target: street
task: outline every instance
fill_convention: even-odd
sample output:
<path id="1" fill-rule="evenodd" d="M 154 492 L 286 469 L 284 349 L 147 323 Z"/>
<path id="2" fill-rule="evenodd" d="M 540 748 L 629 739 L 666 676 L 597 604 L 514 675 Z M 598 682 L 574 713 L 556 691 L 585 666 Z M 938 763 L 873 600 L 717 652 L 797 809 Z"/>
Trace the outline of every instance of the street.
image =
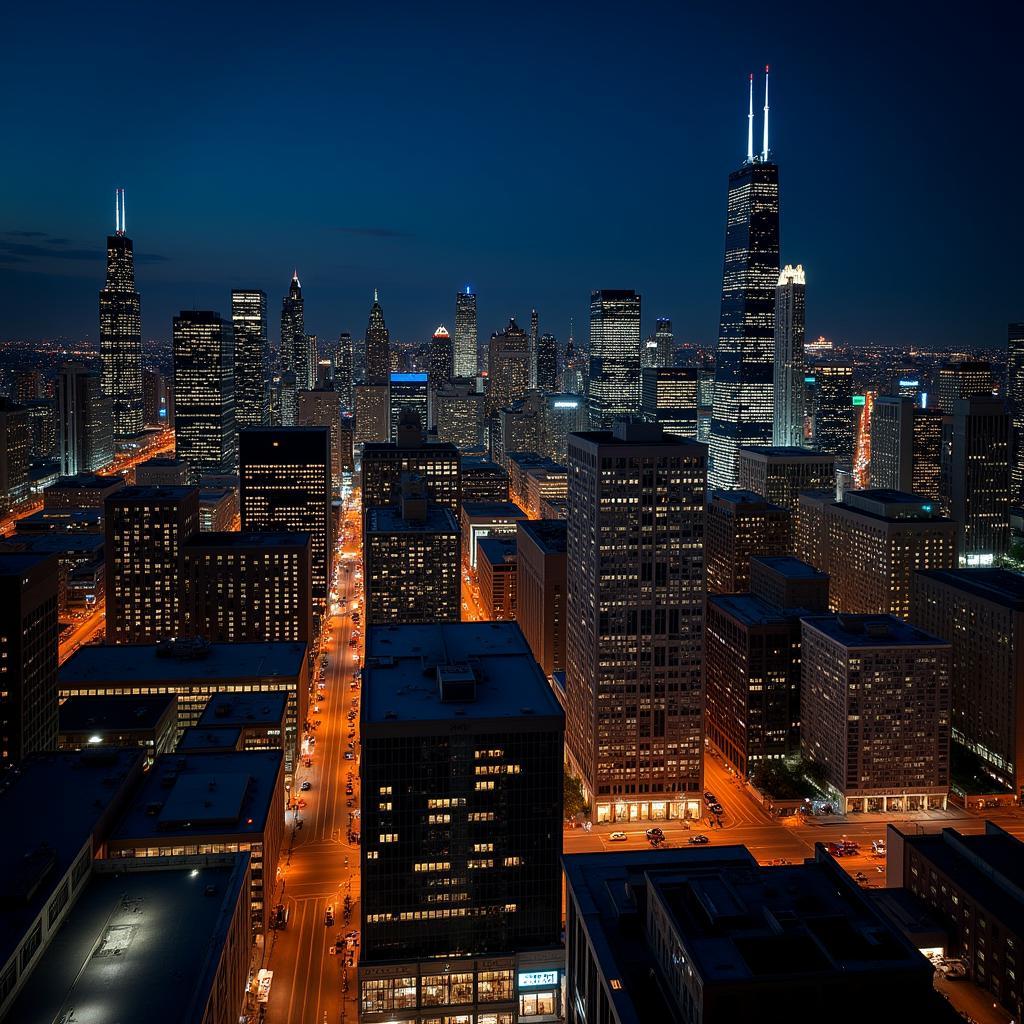
<path id="1" fill-rule="evenodd" d="M 282 851 L 275 903 L 283 903 L 288 912 L 287 926 L 269 934 L 263 966 L 275 972 L 265 1019 L 272 1024 L 319 1024 L 358 1020 L 356 966 L 345 968 L 346 956 L 332 953 L 336 939 L 359 927 L 359 846 L 348 842 L 349 825 L 358 833 L 360 821 L 352 815 L 358 808 L 358 716 L 349 723 L 348 712 L 358 709 L 359 692 L 350 688 L 358 668 L 356 652 L 362 650 L 361 629 L 351 621 L 352 603 L 362 592 L 355 575 L 359 569 L 360 531 L 357 511 L 348 511 L 335 559 L 336 601 L 329 606 L 342 612 L 328 616 L 322 648 L 328 663 L 324 675 L 326 693 L 317 706 L 314 689 L 310 701 L 310 721 L 322 723 L 307 735 L 316 741 L 310 749 L 310 768 L 302 758 L 289 798 L 299 802 L 297 827 L 294 810 L 286 814 L 291 852 Z M 351 920 L 346 923 L 343 911 L 346 895 L 352 900 Z M 348 645 L 355 628 L 361 633 L 356 648 Z M 333 909 L 334 925 L 326 925 L 328 906 Z M 343 1003 L 343 983 L 347 973 L 348 991 Z M 351 779 L 353 794 L 346 794 L 347 780 Z M 300 789 L 304 782 L 311 783 L 308 792 Z M 354 759 L 345 759 L 345 752 L 352 750 Z M 358 497 L 348 507 L 358 509 Z"/>

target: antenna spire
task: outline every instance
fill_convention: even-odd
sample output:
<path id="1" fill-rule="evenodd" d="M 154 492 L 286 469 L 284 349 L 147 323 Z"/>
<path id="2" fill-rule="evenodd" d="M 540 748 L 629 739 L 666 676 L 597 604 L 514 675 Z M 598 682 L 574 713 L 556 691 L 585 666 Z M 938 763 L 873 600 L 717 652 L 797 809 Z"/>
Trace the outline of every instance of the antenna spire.
<path id="1" fill-rule="evenodd" d="M 749 98 L 748 129 L 747 162 L 752 163 L 754 158 L 753 147 L 753 74 L 751 73 L 749 77 Z"/>
<path id="2" fill-rule="evenodd" d="M 765 100 L 763 130 L 763 143 L 762 160 L 767 163 L 769 156 L 769 110 L 768 93 L 769 65 L 765 65 Z"/>
<path id="3" fill-rule="evenodd" d="M 115 233 L 119 236 L 124 236 L 125 232 L 125 221 L 124 192 L 124 188 L 115 188 Z"/>
<path id="4" fill-rule="evenodd" d="M 378 304 L 378 291 L 376 287 L 374 289 L 374 304 Z"/>

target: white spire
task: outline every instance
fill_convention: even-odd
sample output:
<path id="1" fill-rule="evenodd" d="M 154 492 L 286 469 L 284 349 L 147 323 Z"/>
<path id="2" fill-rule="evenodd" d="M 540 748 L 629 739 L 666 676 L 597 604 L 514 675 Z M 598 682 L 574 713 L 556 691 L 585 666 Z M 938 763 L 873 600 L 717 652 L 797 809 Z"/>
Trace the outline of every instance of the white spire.
<path id="1" fill-rule="evenodd" d="M 753 75 L 751 72 L 749 80 L 749 97 L 748 130 L 747 162 L 752 164 L 754 157 L 753 148 Z"/>
<path id="2" fill-rule="evenodd" d="M 374 304 L 378 304 L 378 291 L 376 287 L 374 289 Z"/>
<path id="3" fill-rule="evenodd" d="M 769 114 L 768 91 L 769 65 L 765 65 L 765 100 L 763 130 L 763 143 L 762 160 L 767 162 L 769 155 Z"/>
<path id="4" fill-rule="evenodd" d="M 124 192 L 124 188 L 115 188 L 115 233 L 120 236 L 125 235 L 125 219 Z"/>

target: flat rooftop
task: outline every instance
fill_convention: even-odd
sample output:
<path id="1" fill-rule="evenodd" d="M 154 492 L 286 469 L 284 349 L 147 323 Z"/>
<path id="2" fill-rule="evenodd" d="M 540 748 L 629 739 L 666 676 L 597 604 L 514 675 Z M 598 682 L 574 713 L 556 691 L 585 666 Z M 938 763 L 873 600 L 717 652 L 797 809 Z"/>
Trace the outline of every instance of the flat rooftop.
<path id="1" fill-rule="evenodd" d="M 0 873 L 8 899 L 0 900 L 0 961 L 5 963 L 49 898 L 57 882 L 65 875 L 86 842 L 125 794 L 125 787 L 134 774 L 141 774 L 143 751 L 139 748 L 107 748 L 80 752 L 60 751 L 28 757 L 19 768 L 6 769 L 0 789 L 0 815 L 7 824 L 4 841 L 0 846 Z M 42 885 L 34 886 L 45 873 Z"/>
<path id="2" fill-rule="evenodd" d="M 116 475 L 103 475 L 84 473 L 73 475 L 59 476 L 55 483 L 44 489 L 44 494 L 49 491 L 68 489 L 105 489 L 122 486 L 124 482 L 123 477 Z"/>
<path id="3" fill-rule="evenodd" d="M 892 615 L 884 614 L 819 614 L 804 616 L 803 622 L 838 643 L 848 648 L 881 648 L 897 646 L 949 646 L 948 642 L 932 635 Z"/>
<path id="4" fill-rule="evenodd" d="M 78 509 L 45 508 L 16 520 L 16 534 L 66 530 L 96 530 L 102 522 L 102 510 L 98 508 Z"/>
<path id="5" fill-rule="evenodd" d="M 184 459 L 160 456 L 156 456 L 144 461 L 138 465 L 141 467 L 166 468 L 178 468 L 187 464 Z"/>
<path id="6" fill-rule="evenodd" d="M 227 548 L 276 548 L 281 547 L 301 549 L 307 547 L 310 542 L 310 534 L 302 532 L 250 532 L 228 531 L 209 531 L 196 534 L 186 541 L 183 547 L 190 548 L 222 547 Z"/>
<path id="7" fill-rule="evenodd" d="M 34 551 L 16 552 L 0 551 L 0 576 L 15 576 L 31 571 L 41 564 L 53 557 L 50 553 Z"/>
<path id="8" fill-rule="evenodd" d="M 229 752 L 241 749 L 242 729 L 237 726 L 197 726 L 189 726 L 183 731 L 175 749 L 177 753 Z"/>
<path id="9" fill-rule="evenodd" d="M 752 594 L 747 593 L 707 595 L 708 602 L 728 613 L 733 618 L 747 626 L 784 624 L 798 618 L 812 614 L 808 609 L 781 609 Z"/>
<path id="10" fill-rule="evenodd" d="M 754 555 L 750 560 L 761 563 L 779 575 L 788 579 L 801 580 L 828 580 L 829 574 L 820 571 L 806 562 L 793 556 L 776 556 Z"/>
<path id="11" fill-rule="evenodd" d="M 546 716 L 562 718 L 562 711 L 516 622 L 463 622 L 444 624 L 371 626 L 366 633 L 366 658 L 363 674 L 362 723 L 384 723 L 388 721 L 448 721 Z M 468 703 L 441 702 L 436 669 L 448 666 L 470 667 L 476 677 L 476 699 Z"/>
<path id="12" fill-rule="evenodd" d="M 524 533 L 546 554 L 564 554 L 567 549 L 567 521 L 558 519 L 548 519 L 544 520 L 528 520 L 518 523 L 518 529 Z"/>
<path id="13" fill-rule="evenodd" d="M 0 540 L 0 551 L 12 552 L 19 548 L 29 552 L 51 554 L 92 554 L 97 556 L 101 554 L 104 542 L 103 533 L 80 530 L 71 532 L 50 532 L 35 534 L 22 534 Z"/>
<path id="14" fill-rule="evenodd" d="M 743 454 L 768 459 L 788 460 L 799 459 L 809 461 L 824 461 L 835 462 L 835 456 L 819 450 L 805 448 L 797 446 L 747 446 L 740 446 L 737 450 Z"/>
<path id="15" fill-rule="evenodd" d="M 919 570 L 918 575 L 963 591 L 974 596 L 1016 611 L 1024 611 L 1024 575 L 1001 568 L 966 568 L 943 570 Z"/>
<path id="16" fill-rule="evenodd" d="M 573 432 L 569 435 L 570 439 L 577 438 L 590 444 L 606 447 L 618 446 L 639 447 L 695 448 L 705 452 L 707 446 L 690 438 L 685 438 L 663 431 L 659 425 L 639 422 L 625 422 L 610 431 L 585 431 Z"/>
<path id="17" fill-rule="evenodd" d="M 90 731 L 123 731 L 155 729 L 161 720 L 176 707 L 177 699 L 174 694 L 153 695 L 78 695 L 67 698 L 59 709 L 59 732 L 72 733 Z"/>
<path id="18" fill-rule="evenodd" d="M 159 644 L 143 645 L 84 645 L 61 666 L 58 673 L 58 687 L 63 688 L 82 688 L 101 683 L 121 683 L 134 680 L 178 684 L 214 679 L 227 680 L 280 677 L 286 680 L 295 680 L 303 670 L 306 654 L 306 644 L 294 642 L 268 643 L 211 643 L 204 646 L 202 655 L 197 657 L 166 655 L 160 652 L 170 649 Z"/>
<path id="19" fill-rule="evenodd" d="M 772 510 L 785 511 L 781 507 L 770 502 L 763 496 L 753 491 L 742 489 L 733 489 L 731 490 L 713 490 L 710 494 L 711 504 L 716 502 L 734 506 L 750 506 L 759 510 Z"/>
<path id="20" fill-rule="evenodd" d="M 134 503 L 149 501 L 181 501 L 197 489 L 193 487 L 181 485 L 164 485 L 138 485 L 125 487 L 107 497 L 107 502 L 119 504 Z"/>
<path id="21" fill-rule="evenodd" d="M 491 566 L 499 565 L 516 561 L 517 555 L 517 541 L 513 538 L 489 537 L 478 541 L 478 559 L 483 556 Z"/>
<path id="22" fill-rule="evenodd" d="M 463 501 L 461 507 L 464 514 L 471 519 L 528 519 L 527 514 L 514 503 L 510 501 Z"/>
<path id="23" fill-rule="evenodd" d="M 123 841 L 223 834 L 259 836 L 263 832 L 270 812 L 283 797 L 278 781 L 283 765 L 283 752 L 279 750 L 253 750 L 251 751 L 169 754 L 159 756 L 147 774 L 142 786 L 128 803 L 128 808 L 111 835 L 111 846 Z"/>
<path id="24" fill-rule="evenodd" d="M 410 521 L 403 518 L 400 506 L 373 506 L 366 509 L 366 533 L 382 533 L 459 534 L 459 527 L 451 510 L 446 506 L 430 502 L 427 506 L 425 519 L 421 521 Z"/>
<path id="25" fill-rule="evenodd" d="M 214 984 L 217 966 L 238 902 L 243 899 L 249 854 L 232 854 L 208 858 L 215 864 L 146 871 L 116 871 L 116 861 L 97 868 L 9 1011 L 9 1021 L 33 1022 L 72 1021 L 76 1024 L 103 1024 L 144 1020 L 151 1024 L 200 1024 Z"/>
<path id="26" fill-rule="evenodd" d="M 476 474 L 498 475 L 503 477 L 507 476 L 507 471 L 499 464 L 483 456 L 462 456 L 461 461 L 461 470 L 463 474 L 469 473 Z"/>
<path id="27" fill-rule="evenodd" d="M 231 693 L 217 693 L 212 695 L 198 723 L 199 726 L 210 726 L 237 725 L 241 726 L 264 725 L 270 726 L 281 723 L 285 717 L 288 695 L 287 691 L 279 691 Z"/>

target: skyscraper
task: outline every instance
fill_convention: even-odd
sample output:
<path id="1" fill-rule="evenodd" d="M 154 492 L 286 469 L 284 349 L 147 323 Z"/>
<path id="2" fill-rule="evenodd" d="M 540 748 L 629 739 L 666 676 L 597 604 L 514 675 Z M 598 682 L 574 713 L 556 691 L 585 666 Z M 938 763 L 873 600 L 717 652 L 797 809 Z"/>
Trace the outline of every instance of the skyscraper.
<path id="1" fill-rule="evenodd" d="M 31 441 L 28 412 L 24 407 L 0 396 L 0 509 L 9 508 L 24 500 L 29 495 L 28 469 Z"/>
<path id="2" fill-rule="evenodd" d="M 961 362 L 946 363 L 941 366 L 938 373 L 937 394 L 936 405 L 947 415 L 953 415 L 956 401 L 979 395 L 991 398 L 994 387 L 994 381 L 991 364 L 984 361 L 966 360 Z"/>
<path id="3" fill-rule="evenodd" d="M 1024 323 L 1011 323 L 1008 327 L 1007 381 L 1006 396 L 1012 420 L 1014 438 L 1013 459 L 1011 466 L 1011 502 L 1016 504 L 1024 500 Z"/>
<path id="4" fill-rule="evenodd" d="M 529 384 L 530 388 L 534 388 L 538 387 L 537 378 L 538 354 L 539 326 L 538 314 L 536 309 L 532 309 L 531 314 L 529 338 L 530 366 L 530 373 Z"/>
<path id="5" fill-rule="evenodd" d="M 107 269 L 105 286 L 99 295 L 100 339 L 103 392 L 113 399 L 113 424 L 115 437 L 130 437 L 140 434 L 143 428 L 142 402 L 141 329 L 140 297 L 135 287 L 133 243 L 126 235 L 125 222 L 124 189 L 118 188 L 115 197 L 115 234 L 107 237 Z"/>
<path id="6" fill-rule="evenodd" d="M 312 387 L 311 374 L 312 368 L 309 364 L 309 350 L 304 321 L 304 302 L 301 285 L 296 269 L 293 273 L 288 293 L 282 300 L 281 325 L 280 362 L 282 371 L 295 373 L 296 390 L 304 390 Z"/>
<path id="7" fill-rule="evenodd" d="M 448 331 L 442 324 L 435 331 L 432 338 L 429 351 L 429 382 L 432 395 L 450 382 L 454 375 L 454 360 L 453 343 Z M 436 414 L 430 418 L 436 423 Z"/>
<path id="8" fill-rule="evenodd" d="M 387 384 L 390 373 L 390 360 L 389 333 L 386 325 L 382 308 L 378 300 L 378 291 L 374 288 L 374 300 L 369 315 L 365 338 L 366 354 L 366 382 L 370 384 Z"/>
<path id="9" fill-rule="evenodd" d="M 341 402 L 337 392 L 328 388 L 320 388 L 310 391 L 300 391 L 297 398 L 296 426 L 323 426 L 328 428 L 330 437 L 332 493 L 337 497 L 341 496 L 343 464 L 343 458 L 341 432 Z"/>
<path id="10" fill-rule="evenodd" d="M 698 407 L 700 370 L 693 367 L 667 367 L 652 366 L 641 369 L 641 409 L 643 417 L 648 422 L 657 423 L 668 432 L 683 437 L 696 438 L 698 424 Z"/>
<path id="11" fill-rule="evenodd" d="M 591 427 L 596 430 L 610 429 L 616 417 L 634 415 L 640 408 L 641 297 L 634 291 L 602 289 L 591 292 L 590 331 L 590 374 L 589 397 Z"/>
<path id="12" fill-rule="evenodd" d="M 101 375 L 83 364 L 68 363 L 61 368 L 58 384 L 58 450 L 62 475 L 73 475 L 83 472 L 96 472 L 112 462 L 115 454 L 113 431 L 112 400 L 102 392 Z"/>
<path id="13" fill-rule="evenodd" d="M 814 366 L 814 400 L 813 427 L 814 447 L 820 451 L 834 456 L 838 465 L 847 466 L 852 464 L 854 440 L 853 369 L 850 363 L 831 362 Z"/>
<path id="14" fill-rule="evenodd" d="M 537 378 L 536 385 L 540 390 L 550 393 L 556 391 L 557 385 L 557 340 L 551 333 L 545 333 L 539 337 L 537 344 L 536 363 Z"/>
<path id="15" fill-rule="evenodd" d="M 736 485 L 735 452 L 742 445 L 770 445 L 773 429 L 774 299 L 779 276 L 779 172 L 768 147 L 767 69 L 765 74 L 764 145 L 759 157 L 753 152 L 753 79 L 751 75 L 747 157 L 742 167 L 730 174 L 729 183 L 721 310 L 709 452 L 709 485 L 716 488 L 731 489 Z"/>
<path id="16" fill-rule="evenodd" d="M 476 375 L 478 366 L 477 297 L 467 285 L 465 290 L 457 293 L 455 315 L 454 364 L 456 377 L 472 377 Z"/>
<path id="17" fill-rule="evenodd" d="M 270 363 L 267 327 L 266 294 L 261 290 L 234 289 L 232 293 L 232 324 L 234 333 L 235 375 L 235 414 L 238 427 L 266 425 L 269 421 L 269 379 Z"/>
<path id="18" fill-rule="evenodd" d="M 513 402 L 522 399 L 529 387 L 530 377 L 530 354 L 529 337 L 511 317 L 505 330 L 491 334 L 488 350 L 488 374 L 489 382 L 488 403 L 492 412 L 511 406 Z"/>
<path id="19" fill-rule="evenodd" d="M 805 274 L 801 264 L 795 268 L 787 264 L 779 277 L 775 293 L 774 334 L 774 409 L 773 446 L 800 446 L 803 442 L 805 399 L 804 337 L 805 333 Z"/>
<path id="20" fill-rule="evenodd" d="M 403 417 L 413 411 L 418 419 L 420 431 L 427 431 L 429 408 L 429 375 L 425 373 L 391 373 L 389 384 L 389 410 L 390 440 L 397 443 L 400 423 Z"/>
<path id="21" fill-rule="evenodd" d="M 333 365 L 333 382 L 334 390 L 338 393 L 343 410 L 351 412 L 354 408 L 353 400 L 354 372 L 352 335 L 348 332 L 341 332 L 334 350 Z"/>
<path id="22" fill-rule="evenodd" d="M 703 775 L 703 717 L 702 670 L 704 587 L 703 527 L 706 474 L 704 446 L 663 433 L 658 426 L 619 421 L 613 431 L 575 433 L 569 437 L 568 593 L 566 623 L 567 751 L 599 821 L 678 818 L 698 816 Z"/>
<path id="23" fill-rule="evenodd" d="M 232 326 L 213 311 L 184 310 L 173 321 L 174 382 L 175 394 L 175 436 L 177 455 L 187 461 L 196 477 L 209 473 L 216 474 L 235 472 L 237 457 L 237 430 L 235 417 L 234 336 Z"/>

